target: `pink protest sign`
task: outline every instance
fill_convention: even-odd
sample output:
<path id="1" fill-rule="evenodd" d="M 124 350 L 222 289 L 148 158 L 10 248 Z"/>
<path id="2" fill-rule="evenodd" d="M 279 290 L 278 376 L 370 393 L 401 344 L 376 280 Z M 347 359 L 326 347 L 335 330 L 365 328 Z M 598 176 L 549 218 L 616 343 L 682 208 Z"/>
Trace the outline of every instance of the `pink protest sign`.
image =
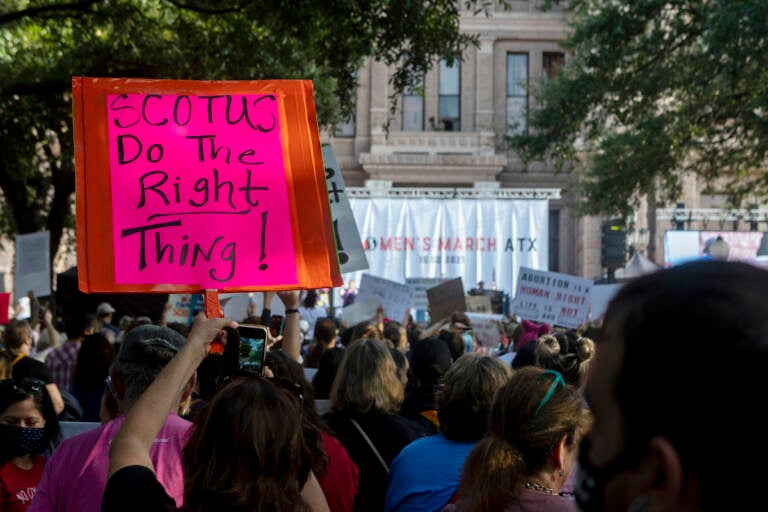
<path id="1" fill-rule="evenodd" d="M 84 292 L 206 293 L 206 303 L 216 290 L 227 292 L 328 288 L 342 284 L 333 234 L 311 81 L 301 80 L 212 81 L 72 77 L 73 125 L 75 144 L 77 244 L 79 289 Z"/>
<path id="2" fill-rule="evenodd" d="M 277 282 L 288 284 L 298 283 L 291 224 L 291 214 L 284 167 L 278 101 L 274 94 L 179 95 L 173 94 L 108 94 L 106 98 L 111 192 L 115 282 L 119 284 L 185 284 L 214 289 L 260 286 Z"/>

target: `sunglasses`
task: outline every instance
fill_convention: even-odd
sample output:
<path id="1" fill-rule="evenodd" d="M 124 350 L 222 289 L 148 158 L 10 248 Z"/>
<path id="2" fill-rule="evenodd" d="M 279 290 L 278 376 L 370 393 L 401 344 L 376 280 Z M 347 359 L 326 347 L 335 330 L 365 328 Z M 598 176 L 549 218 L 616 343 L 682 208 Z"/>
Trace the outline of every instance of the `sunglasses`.
<path id="1" fill-rule="evenodd" d="M 20 379 L 10 378 L 6 379 L 0 380 L 0 393 L 4 394 L 11 393 L 40 394 L 45 384 L 43 381 L 33 378 L 22 378 Z"/>

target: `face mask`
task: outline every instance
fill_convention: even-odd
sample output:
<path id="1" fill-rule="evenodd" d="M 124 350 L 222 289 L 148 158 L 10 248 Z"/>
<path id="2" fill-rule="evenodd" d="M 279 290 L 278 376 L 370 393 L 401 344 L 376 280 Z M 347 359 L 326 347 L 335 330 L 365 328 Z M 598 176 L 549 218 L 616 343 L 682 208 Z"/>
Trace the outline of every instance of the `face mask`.
<path id="1" fill-rule="evenodd" d="M 610 461 L 603 466 L 599 467 L 591 463 L 588 458 L 590 447 L 589 439 L 585 437 L 579 448 L 579 457 L 575 489 L 575 498 L 581 512 L 601 512 L 605 510 L 605 500 L 606 486 L 611 479 L 622 470 L 630 466 L 633 460 L 627 452 L 620 453 Z M 644 510 L 640 509 L 633 508 L 633 510 Z"/>
<path id="2" fill-rule="evenodd" d="M 44 428 L 32 428 L 13 425 L 0 424 L 0 445 L 4 458 L 13 458 L 29 454 L 36 455 L 42 453 L 45 449 L 43 441 L 44 435 Z"/>

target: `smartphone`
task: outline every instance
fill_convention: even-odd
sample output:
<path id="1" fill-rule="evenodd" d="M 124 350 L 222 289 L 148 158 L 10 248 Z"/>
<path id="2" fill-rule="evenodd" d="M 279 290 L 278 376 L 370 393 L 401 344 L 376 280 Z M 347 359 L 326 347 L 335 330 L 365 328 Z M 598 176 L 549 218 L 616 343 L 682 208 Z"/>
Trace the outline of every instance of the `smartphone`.
<path id="1" fill-rule="evenodd" d="M 238 328 L 238 332 L 240 336 L 239 347 L 239 363 L 240 369 L 256 373 L 262 376 L 264 368 L 264 364 L 268 331 L 267 327 L 260 325 L 240 324 Z"/>

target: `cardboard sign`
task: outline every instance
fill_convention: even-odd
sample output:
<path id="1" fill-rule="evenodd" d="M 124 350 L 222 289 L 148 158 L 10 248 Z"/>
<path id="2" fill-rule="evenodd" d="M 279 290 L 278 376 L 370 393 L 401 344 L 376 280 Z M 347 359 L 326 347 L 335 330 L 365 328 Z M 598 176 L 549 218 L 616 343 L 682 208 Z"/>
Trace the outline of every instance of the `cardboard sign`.
<path id="1" fill-rule="evenodd" d="M 492 313 L 491 296 L 470 296 L 465 297 L 467 312 L 484 313 Z"/>
<path id="2" fill-rule="evenodd" d="M 363 274 L 355 301 L 355 303 L 370 297 L 376 297 L 380 302 L 384 309 L 385 316 L 400 322 L 405 318 L 406 312 L 410 310 L 411 304 L 411 291 L 409 285 L 366 274 Z"/>
<path id="3" fill-rule="evenodd" d="M 342 273 L 364 270 L 370 268 L 364 251 L 355 219 L 345 189 L 344 181 L 331 144 L 323 144 L 322 149 L 331 215 L 339 263 Z"/>
<path id="4" fill-rule="evenodd" d="M 429 288 L 427 291 L 429 305 L 430 321 L 434 323 L 444 318 L 449 318 L 454 311 L 466 311 L 466 304 L 463 283 L 461 278 L 457 278 L 445 282 L 435 287 Z"/>
<path id="5" fill-rule="evenodd" d="M 514 313 L 521 318 L 572 328 L 577 328 L 586 321 L 589 310 L 591 289 L 593 285 L 592 281 L 584 278 L 552 272 L 539 271 L 528 268 L 522 267 L 518 279 L 517 293 L 513 302 Z"/>
<path id="6" fill-rule="evenodd" d="M 44 231 L 15 236 L 15 259 L 16 277 L 15 288 L 17 296 L 25 296 L 31 290 L 38 297 L 50 296 L 51 292 L 50 243 L 50 232 Z"/>
<path id="7" fill-rule="evenodd" d="M 235 292 L 239 291 L 330 287 L 342 284 L 335 251 L 313 100 L 311 81 L 286 80 L 223 82 L 81 78 L 73 78 L 77 184 L 78 264 L 82 292 L 115 292 L 136 291 L 189 293 L 207 289 Z M 298 215 L 298 204 L 313 215 Z"/>
<path id="8" fill-rule="evenodd" d="M 10 298 L 11 294 L 7 292 L 2 292 L 0 295 L 0 325 L 5 325 L 9 323 L 10 317 Z"/>

